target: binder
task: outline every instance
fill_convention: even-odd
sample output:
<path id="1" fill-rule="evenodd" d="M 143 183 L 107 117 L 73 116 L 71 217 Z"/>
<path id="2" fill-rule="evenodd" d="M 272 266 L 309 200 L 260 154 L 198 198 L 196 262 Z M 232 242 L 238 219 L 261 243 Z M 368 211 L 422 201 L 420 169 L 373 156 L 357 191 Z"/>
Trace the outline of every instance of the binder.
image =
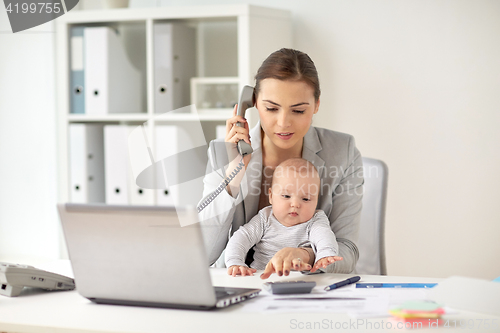
<path id="1" fill-rule="evenodd" d="M 219 139 L 225 139 L 226 133 L 226 126 L 224 125 L 217 125 L 216 128 L 216 138 Z"/>
<path id="2" fill-rule="evenodd" d="M 102 115 L 110 113 L 137 113 L 141 112 L 140 107 L 142 91 L 140 85 L 141 73 L 131 63 L 128 58 L 124 48 L 114 30 L 108 27 L 88 27 L 84 29 L 84 61 L 85 75 L 84 80 L 85 90 L 84 94 L 85 98 L 85 109 L 87 114 L 92 115 Z"/>
<path id="3" fill-rule="evenodd" d="M 105 203 L 104 170 L 103 125 L 77 124 L 69 124 L 69 147 L 70 181 L 70 201 L 74 203 Z"/>
<path id="4" fill-rule="evenodd" d="M 155 150 L 156 160 L 160 161 L 165 158 L 173 155 L 177 153 L 179 144 L 178 142 L 179 134 L 179 128 L 175 126 L 160 125 L 155 127 L 155 136 L 156 148 Z M 158 189 L 156 194 L 157 196 L 157 205 L 165 205 L 170 206 L 179 204 L 179 195 L 178 190 L 175 186 L 171 187 L 166 183 L 166 189 Z M 169 175 L 177 176 L 178 165 L 169 165 Z"/>
<path id="5" fill-rule="evenodd" d="M 128 177 L 129 183 L 129 190 L 130 188 L 129 197 L 129 201 L 131 205 L 154 205 L 155 200 L 154 199 L 154 190 L 148 189 L 143 189 L 136 185 L 135 179 L 130 172 Z"/>
<path id="6" fill-rule="evenodd" d="M 82 114 L 85 113 L 84 77 L 85 73 L 84 68 L 84 27 L 71 27 L 70 52 L 71 61 L 70 68 L 70 94 L 71 104 L 70 113 Z"/>
<path id="7" fill-rule="evenodd" d="M 136 179 L 132 170 L 129 167 L 128 172 L 129 190 L 130 188 L 129 196 L 129 200 L 130 204 L 135 205 L 155 205 L 155 200 L 154 196 L 156 191 L 151 189 L 146 189 L 139 187 L 136 183 Z M 133 161 L 134 157 L 130 153 L 130 145 L 129 143 L 128 155 L 127 157 L 130 162 L 129 165 L 135 161 Z M 129 137 L 128 143 L 130 140 L 130 134 L 134 127 L 128 127 L 129 131 L 128 137 Z M 150 183 L 154 181 L 154 175 L 151 175 Z"/>
<path id="8" fill-rule="evenodd" d="M 105 165 L 106 203 L 111 204 L 154 205 L 154 190 L 144 189 L 137 186 L 135 180 L 131 167 L 129 151 L 129 135 L 136 126 L 106 125 L 104 129 Z"/>
<path id="9" fill-rule="evenodd" d="M 186 181 L 186 172 L 193 172 L 196 167 L 201 167 L 205 171 L 207 162 L 205 138 L 200 124 L 195 122 L 181 126 L 175 126 L 157 125 L 155 128 L 155 143 L 156 161 L 162 161 L 165 168 L 168 168 L 166 184 L 168 193 L 163 190 L 158 190 L 157 195 L 157 205 L 179 205 L 183 206 L 190 205 L 196 206 L 196 205 L 202 197 L 203 189 L 203 177 L 193 179 Z M 187 151 L 194 152 L 194 148 L 199 155 L 192 155 L 188 161 L 186 161 L 186 155 L 181 154 Z M 172 160 L 171 156 L 178 156 Z M 173 183 L 169 184 L 170 179 Z"/>
<path id="10" fill-rule="evenodd" d="M 128 156 L 126 144 L 129 130 L 127 126 L 111 125 L 105 125 L 104 130 L 105 166 L 105 182 L 106 204 L 129 204 L 128 195 L 129 188 L 128 179 Z"/>
<path id="11" fill-rule="evenodd" d="M 154 23 L 154 76 L 155 98 L 155 113 L 163 113 L 179 109 L 190 104 L 190 79 L 196 75 L 196 53 L 195 44 L 196 40 L 195 29 L 187 26 L 181 23 Z"/>

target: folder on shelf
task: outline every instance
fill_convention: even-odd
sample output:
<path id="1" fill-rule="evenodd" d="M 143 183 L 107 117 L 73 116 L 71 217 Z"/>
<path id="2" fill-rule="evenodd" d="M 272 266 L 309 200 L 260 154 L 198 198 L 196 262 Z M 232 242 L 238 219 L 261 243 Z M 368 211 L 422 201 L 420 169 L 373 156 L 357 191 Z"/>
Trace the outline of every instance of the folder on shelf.
<path id="1" fill-rule="evenodd" d="M 150 133 L 148 128 L 141 125 L 140 128 L 133 126 L 128 127 L 129 131 L 127 143 L 128 147 L 128 160 L 129 158 L 131 168 L 128 175 L 129 185 L 130 190 L 129 195 L 130 204 L 135 205 L 155 205 L 155 190 L 142 188 L 138 186 L 134 174 L 134 167 L 139 163 L 150 160 L 151 158 L 148 153 L 148 146 L 150 139 L 145 137 Z M 139 142 L 140 144 L 141 156 L 133 155 L 131 152 L 131 146 Z M 150 178 L 149 182 L 154 183 L 154 176 L 150 174 Z M 137 134 L 139 134 L 142 141 L 137 141 Z M 140 169 L 143 166 L 139 166 Z"/>
<path id="2" fill-rule="evenodd" d="M 181 23 L 154 23 L 154 76 L 155 98 L 155 113 L 163 113 L 179 109 L 190 104 L 190 78 L 196 76 L 196 55 L 195 44 L 196 40 L 195 29 L 187 26 Z"/>
<path id="3" fill-rule="evenodd" d="M 178 152 L 178 148 L 179 128 L 175 126 L 164 126 L 160 125 L 155 127 L 156 156 L 156 160 L 161 160 Z M 165 182 L 165 189 L 157 189 L 157 205 L 179 205 L 178 188 L 168 186 L 168 178 Z M 178 165 L 174 164 L 169 166 L 169 176 L 176 177 L 178 172 Z"/>
<path id="4" fill-rule="evenodd" d="M 91 124 L 69 124 L 69 155 L 70 177 L 70 201 L 74 203 L 86 203 L 105 202 L 104 171 L 103 125 Z"/>
<path id="5" fill-rule="evenodd" d="M 84 62 L 85 74 L 84 81 L 85 89 L 84 93 L 85 99 L 85 109 L 87 114 L 94 115 L 101 115 L 111 113 L 137 113 L 141 112 L 141 74 L 131 63 L 120 40 L 115 31 L 108 27 L 88 27 L 84 29 Z"/>
<path id="6" fill-rule="evenodd" d="M 217 125 L 216 128 L 216 138 L 219 139 L 225 139 L 226 133 L 226 126 L 224 125 Z"/>
<path id="7" fill-rule="evenodd" d="M 128 178 L 128 164 L 127 141 L 129 130 L 127 126 L 113 125 L 105 125 L 104 130 L 105 169 L 106 204 L 129 204 L 128 193 L 129 189 Z"/>
<path id="8" fill-rule="evenodd" d="M 130 133 L 134 130 L 135 126 L 107 125 L 104 129 L 105 164 L 106 204 L 154 205 L 154 191 L 149 189 L 144 189 L 136 185 L 135 179 L 131 167 L 128 144 Z"/>
<path id="9" fill-rule="evenodd" d="M 186 123 L 181 126 L 155 126 L 156 144 L 156 160 L 161 162 L 162 166 L 166 171 L 166 183 L 167 188 L 172 194 L 174 204 L 183 205 L 192 205 L 196 206 L 202 196 L 203 190 L 203 177 L 205 174 L 207 162 L 207 155 L 206 151 L 207 147 L 203 130 L 200 123 L 196 122 Z M 158 204 L 162 204 L 162 194 L 157 192 Z"/>
<path id="10" fill-rule="evenodd" d="M 85 73 L 84 68 L 84 27 L 71 27 L 70 52 L 70 94 L 71 104 L 70 113 L 82 114 L 85 113 L 84 78 Z"/>

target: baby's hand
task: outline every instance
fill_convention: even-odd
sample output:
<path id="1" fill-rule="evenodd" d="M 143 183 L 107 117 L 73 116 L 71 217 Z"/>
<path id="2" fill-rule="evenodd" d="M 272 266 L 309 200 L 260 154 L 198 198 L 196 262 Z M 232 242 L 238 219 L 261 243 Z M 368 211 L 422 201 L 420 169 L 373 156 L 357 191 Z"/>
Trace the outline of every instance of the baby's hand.
<path id="1" fill-rule="evenodd" d="M 256 269 L 247 267 L 245 266 L 233 265 L 228 268 L 228 274 L 233 276 L 234 277 L 238 275 L 247 276 L 245 275 L 252 276 L 256 271 Z"/>
<path id="2" fill-rule="evenodd" d="M 316 263 L 310 271 L 312 273 L 319 269 L 320 268 L 325 268 L 329 265 L 335 262 L 335 261 L 339 261 L 343 260 L 343 257 L 335 256 L 328 256 L 330 257 L 326 257 L 322 258 L 316 262 Z"/>

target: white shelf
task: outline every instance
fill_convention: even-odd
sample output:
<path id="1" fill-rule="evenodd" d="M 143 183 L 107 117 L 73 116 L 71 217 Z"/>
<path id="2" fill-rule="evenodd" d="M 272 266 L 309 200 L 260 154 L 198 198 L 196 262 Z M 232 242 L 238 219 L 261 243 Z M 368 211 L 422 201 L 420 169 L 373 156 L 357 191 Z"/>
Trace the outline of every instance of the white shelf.
<path id="1" fill-rule="evenodd" d="M 144 113 L 142 114 L 114 114 L 99 116 L 92 116 L 81 114 L 72 114 L 68 116 L 68 123 L 81 123 L 86 122 L 93 123 L 98 122 L 98 123 L 131 122 L 145 122 L 153 119 L 161 114 L 155 114 L 151 117 Z M 228 115 L 230 116 L 232 110 L 223 110 L 219 111 L 213 111 L 199 112 L 199 114 L 179 113 L 173 113 L 167 116 L 163 115 L 161 117 L 161 121 L 170 121 L 174 122 L 185 121 L 224 121 L 228 119 Z"/>
<path id="2" fill-rule="evenodd" d="M 186 113 L 174 113 L 167 115 L 155 113 L 154 24 L 159 21 L 183 22 L 197 30 L 197 77 L 236 77 L 240 91 L 245 84 L 253 85 L 256 72 L 264 59 L 271 53 L 283 47 L 292 47 L 291 15 L 290 11 L 243 4 L 229 5 L 174 6 L 151 8 L 102 10 L 92 11 L 72 11 L 56 19 L 56 54 L 57 108 L 58 202 L 66 202 L 70 201 L 70 183 L 68 131 L 70 125 L 75 123 L 136 125 L 147 122 L 154 125 L 147 128 L 153 134 L 155 125 L 171 124 L 182 127 L 194 125 L 196 121 L 200 121 L 207 140 L 215 138 L 216 126 L 227 120 L 232 114 L 232 110 L 220 109 L 198 110 L 198 114 Z M 140 109 L 147 112 L 139 113 L 94 115 L 82 114 L 70 114 L 70 83 L 69 34 L 73 26 L 111 26 L 126 33 L 132 31 L 132 40 L 128 39 L 127 51 L 133 53 L 133 60 L 143 76 L 142 87 L 145 98 Z M 250 112 L 246 116 L 251 127 L 257 122 L 256 112 Z M 66 256 L 64 243 L 61 239 L 62 257 Z M 152 144 L 153 150 L 155 145 L 154 139 Z"/>
<path id="3" fill-rule="evenodd" d="M 197 31 L 196 37 L 198 77 L 235 77 L 240 89 L 245 85 L 254 83 L 254 77 L 262 61 L 271 53 L 282 47 L 292 47 L 291 22 L 290 11 L 243 4 L 229 5 L 175 6 L 152 8 L 101 10 L 93 11 L 72 11 L 56 19 L 57 34 L 56 73 L 57 89 L 58 185 L 58 202 L 69 202 L 70 182 L 68 132 L 70 125 L 76 123 L 138 125 L 145 122 L 152 124 L 148 129 L 152 135 L 155 125 L 172 124 L 180 127 L 193 125 L 195 121 L 200 121 L 207 140 L 215 138 L 216 126 L 226 121 L 232 114 L 232 109 L 198 109 L 198 114 L 186 113 L 172 113 L 167 115 L 155 112 L 154 24 L 159 21 L 183 22 Z M 140 65 L 140 71 L 143 76 L 142 87 L 145 96 L 142 107 L 138 109 L 146 112 L 138 113 L 95 115 L 70 113 L 69 34 L 73 26 L 111 26 L 124 31 L 132 31 L 134 40 L 123 39 L 128 41 L 126 48 L 134 53 L 135 66 Z M 252 112 L 246 115 L 251 127 L 257 122 L 256 112 Z M 219 31 L 225 36 L 220 38 Z"/>
<path id="4" fill-rule="evenodd" d="M 70 123 L 79 122 L 77 123 L 86 122 L 101 122 L 106 123 L 106 122 L 129 121 L 135 121 L 139 122 L 142 121 L 144 122 L 148 120 L 148 117 L 146 113 L 142 113 L 140 114 L 113 114 L 97 116 L 92 115 L 80 114 L 72 114 L 68 115 L 68 122 Z"/>
<path id="5" fill-rule="evenodd" d="M 203 19 L 203 20 L 227 18 L 229 19 L 241 16 L 256 16 L 290 21 L 290 12 L 286 10 L 243 4 L 234 4 L 232 5 L 212 5 L 190 6 L 172 6 L 148 8 L 142 8 L 132 9 L 128 8 L 100 10 L 72 11 L 58 18 L 57 23 L 64 24 L 95 23 L 153 20 L 178 19 L 190 20 L 191 19 Z"/>

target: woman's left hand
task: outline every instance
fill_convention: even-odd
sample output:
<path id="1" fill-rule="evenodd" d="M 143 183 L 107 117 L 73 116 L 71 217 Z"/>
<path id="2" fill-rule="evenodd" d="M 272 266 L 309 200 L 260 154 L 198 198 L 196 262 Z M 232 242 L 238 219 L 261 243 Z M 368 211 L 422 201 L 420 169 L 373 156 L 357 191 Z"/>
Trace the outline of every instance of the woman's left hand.
<path id="1" fill-rule="evenodd" d="M 273 257 L 268 263 L 264 271 L 261 275 L 261 279 L 266 279 L 273 273 L 277 273 L 279 277 L 283 275 L 288 276 L 291 270 L 303 271 L 304 270 L 310 270 L 312 266 L 308 264 L 309 260 L 309 254 L 306 249 L 298 248 L 289 248 L 284 248 L 277 252 Z"/>

